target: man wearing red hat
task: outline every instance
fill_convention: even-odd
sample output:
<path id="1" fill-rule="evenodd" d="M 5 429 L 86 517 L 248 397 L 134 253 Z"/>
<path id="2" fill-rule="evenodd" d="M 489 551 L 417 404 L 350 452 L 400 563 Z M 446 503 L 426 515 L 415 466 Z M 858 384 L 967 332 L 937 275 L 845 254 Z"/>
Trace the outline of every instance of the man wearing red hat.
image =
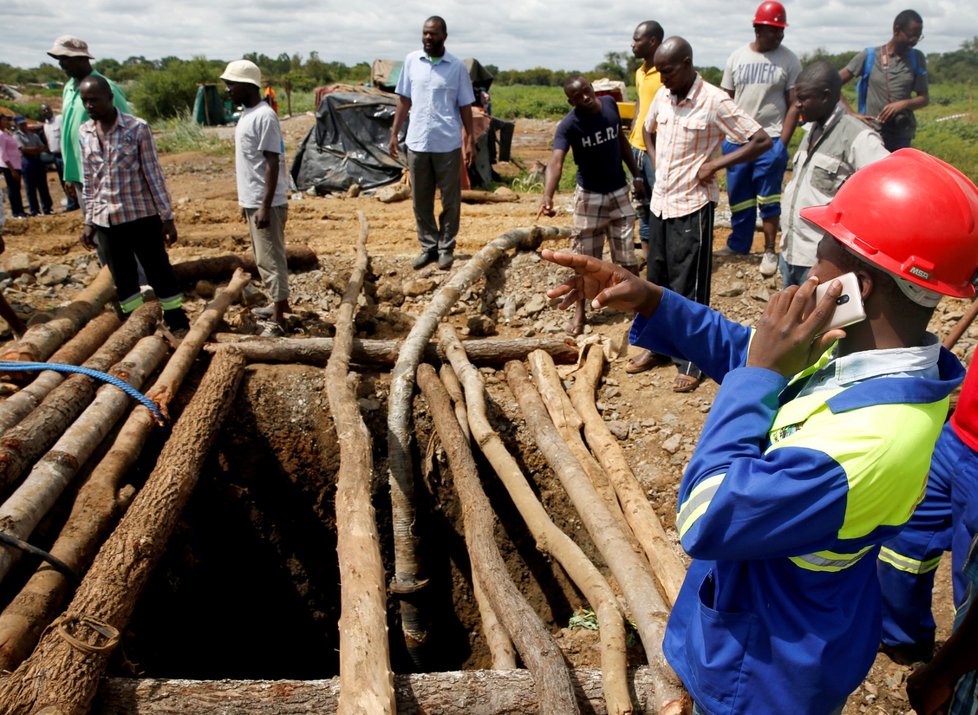
<path id="1" fill-rule="evenodd" d="M 788 160 L 787 147 L 797 123 L 797 110 L 794 105 L 792 92 L 801 67 L 798 57 L 782 43 L 787 22 L 784 6 L 779 2 L 768 0 L 757 8 L 753 21 L 755 40 L 731 54 L 726 63 L 721 85 L 743 110 L 758 122 L 773 140 L 773 147 L 752 161 L 737 164 L 727 168 L 727 189 L 731 213 L 732 231 L 725 246 L 717 255 L 748 254 L 752 245 L 757 212 L 761 215 L 764 240 L 764 252 L 760 267 L 761 274 L 767 278 L 777 272 L 775 245 L 781 211 L 781 187 Z M 724 154 L 734 151 L 740 146 L 725 140 L 723 147 Z"/>
<path id="2" fill-rule="evenodd" d="M 543 257 L 578 273 L 547 293 L 567 307 L 583 297 L 596 306 L 636 312 L 629 339 L 645 348 L 693 361 L 721 385 L 678 491 L 677 528 L 683 547 L 693 559 L 666 629 L 662 652 L 692 695 L 698 712 L 714 715 L 790 713 L 816 715 L 837 714 L 874 663 L 881 630 L 881 601 L 876 562 L 881 544 L 900 532 L 923 493 L 932 453 L 946 416 L 949 395 L 963 378 L 963 367 L 926 328 L 941 295 L 972 297 L 978 260 L 978 188 L 953 166 L 909 148 L 857 170 L 827 205 L 802 209 L 802 217 L 824 231 L 808 280 L 774 295 L 753 329 L 725 319 L 720 313 L 592 257 L 544 252 Z M 842 294 L 841 275 L 853 272 L 858 287 L 847 299 L 863 302 L 866 318 L 842 329 L 827 328 Z M 826 294 L 816 303 L 817 285 L 827 284 Z M 935 217 L 940 217 L 942 231 L 933 231 Z"/>

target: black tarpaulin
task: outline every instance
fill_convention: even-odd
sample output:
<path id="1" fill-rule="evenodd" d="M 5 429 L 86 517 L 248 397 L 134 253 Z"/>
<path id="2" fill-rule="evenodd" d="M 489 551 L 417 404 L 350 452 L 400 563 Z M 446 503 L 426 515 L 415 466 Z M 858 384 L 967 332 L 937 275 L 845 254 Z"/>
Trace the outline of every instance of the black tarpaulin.
<path id="1" fill-rule="evenodd" d="M 298 189 L 303 192 L 313 188 L 320 194 L 336 191 L 344 191 L 356 182 L 363 189 L 377 188 L 401 178 L 403 165 L 389 155 L 387 148 L 396 105 L 396 96 L 379 92 L 355 92 L 337 91 L 325 95 L 317 108 L 315 125 L 303 141 L 292 165 L 291 173 Z M 402 156 L 406 156 L 406 148 L 401 144 L 400 151 Z"/>

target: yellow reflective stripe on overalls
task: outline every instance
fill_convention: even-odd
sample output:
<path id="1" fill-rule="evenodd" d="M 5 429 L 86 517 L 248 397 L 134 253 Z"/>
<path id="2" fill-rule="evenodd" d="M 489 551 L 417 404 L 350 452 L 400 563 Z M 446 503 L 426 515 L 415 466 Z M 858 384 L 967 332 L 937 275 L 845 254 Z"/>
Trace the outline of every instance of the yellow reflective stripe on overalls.
<path id="1" fill-rule="evenodd" d="M 141 293 L 138 293 L 125 300 L 120 302 L 120 308 L 123 314 L 127 314 L 131 313 L 135 310 L 143 305 L 145 301 Z"/>
<path id="2" fill-rule="evenodd" d="M 166 298 L 160 298 L 160 305 L 163 310 L 171 310 L 179 308 L 182 306 L 184 298 L 182 293 Z"/>
<path id="3" fill-rule="evenodd" d="M 841 571 L 856 564 L 875 545 L 868 545 L 855 554 L 845 554 L 826 550 L 789 558 L 796 565 L 807 570 L 829 572 Z"/>
<path id="4" fill-rule="evenodd" d="M 882 547 L 878 559 L 900 571 L 916 575 L 928 573 L 936 569 L 939 565 L 941 559 L 940 555 L 925 561 L 921 561 L 898 553 L 888 548 Z"/>
<path id="5" fill-rule="evenodd" d="M 681 539 L 688 530 L 706 511 L 713 497 L 727 474 L 723 473 L 706 479 L 702 482 L 691 492 L 689 497 L 681 506 L 677 515 L 676 526 Z"/>
<path id="6" fill-rule="evenodd" d="M 747 200 L 734 204 L 729 207 L 732 212 L 736 212 L 744 210 L 753 207 L 755 207 L 757 203 L 755 197 Z"/>
<path id="7" fill-rule="evenodd" d="M 781 194 L 776 194 L 769 196 L 757 196 L 757 203 L 762 206 L 781 202 Z"/>

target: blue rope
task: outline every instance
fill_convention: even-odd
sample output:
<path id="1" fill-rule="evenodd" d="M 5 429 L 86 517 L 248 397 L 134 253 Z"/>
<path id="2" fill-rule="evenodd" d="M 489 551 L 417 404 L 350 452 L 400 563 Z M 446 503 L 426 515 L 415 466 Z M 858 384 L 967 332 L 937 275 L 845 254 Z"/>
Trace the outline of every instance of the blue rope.
<path id="1" fill-rule="evenodd" d="M 122 390 L 152 411 L 160 424 L 164 424 L 165 420 L 157 405 L 143 394 L 124 381 L 110 374 L 81 366 L 70 365 L 66 364 L 7 361 L 0 361 L 0 371 L 39 371 L 50 370 L 61 372 L 83 374 L 110 384 Z"/>

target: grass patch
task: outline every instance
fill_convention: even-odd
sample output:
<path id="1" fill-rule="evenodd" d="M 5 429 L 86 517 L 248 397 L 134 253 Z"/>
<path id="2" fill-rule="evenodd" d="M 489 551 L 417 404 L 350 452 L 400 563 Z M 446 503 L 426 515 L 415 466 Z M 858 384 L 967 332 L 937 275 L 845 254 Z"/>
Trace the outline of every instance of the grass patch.
<path id="1" fill-rule="evenodd" d="M 560 119 L 570 110 L 562 87 L 516 85 L 509 86 L 494 86 L 491 91 L 493 115 L 505 119 L 522 118 L 545 119 Z"/>
<path id="2" fill-rule="evenodd" d="M 154 137 L 159 153 L 201 152 L 211 155 L 233 154 L 233 141 L 221 139 L 214 131 L 207 131 L 192 118 L 189 112 L 184 112 L 178 117 L 161 121 L 154 124 Z"/>

